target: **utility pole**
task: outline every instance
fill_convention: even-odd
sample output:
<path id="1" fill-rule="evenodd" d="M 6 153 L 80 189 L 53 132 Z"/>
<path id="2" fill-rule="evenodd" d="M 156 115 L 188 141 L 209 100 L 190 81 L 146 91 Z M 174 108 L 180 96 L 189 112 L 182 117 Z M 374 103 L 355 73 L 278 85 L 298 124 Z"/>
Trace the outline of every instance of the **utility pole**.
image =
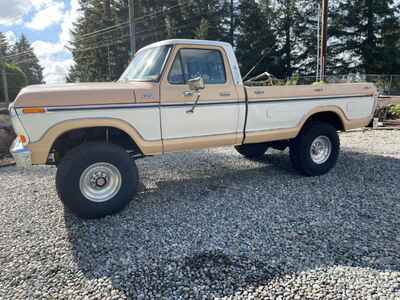
<path id="1" fill-rule="evenodd" d="M 130 49 L 131 51 L 130 56 L 132 57 L 135 55 L 136 51 L 136 32 L 135 15 L 135 11 L 134 0 L 129 0 L 129 15 L 130 35 Z"/>
<path id="2" fill-rule="evenodd" d="M 3 89 L 5 102 L 8 106 L 9 102 L 8 85 L 6 70 L 5 60 L 4 62 L 0 56 L 0 64 L 2 80 L 3 84 Z"/>
<path id="3" fill-rule="evenodd" d="M 318 10 L 317 19 L 318 19 L 317 24 L 317 50 L 316 69 L 316 82 L 320 81 L 320 49 L 321 25 L 321 4 L 319 1 L 317 4 L 317 12 Z"/>
<path id="4" fill-rule="evenodd" d="M 320 61 L 320 80 L 324 82 L 326 74 L 327 50 L 327 43 L 328 15 L 328 0 L 321 0 L 321 14 L 320 18 L 321 22 L 321 30 Z"/>
<path id="5" fill-rule="evenodd" d="M 234 0 L 231 0 L 230 3 L 230 37 L 231 41 L 230 41 L 233 47 L 234 41 Z"/>

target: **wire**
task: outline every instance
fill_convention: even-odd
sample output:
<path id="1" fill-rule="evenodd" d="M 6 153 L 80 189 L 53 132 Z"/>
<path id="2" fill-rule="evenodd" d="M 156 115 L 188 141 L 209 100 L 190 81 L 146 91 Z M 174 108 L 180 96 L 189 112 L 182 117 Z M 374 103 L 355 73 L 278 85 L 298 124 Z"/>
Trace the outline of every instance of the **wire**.
<path id="1" fill-rule="evenodd" d="M 11 57 L 15 57 L 27 54 L 33 54 L 33 52 L 34 51 L 31 50 L 27 51 L 21 52 L 6 56 L 1 57 L 4 59 L 6 59 Z"/>
<path id="2" fill-rule="evenodd" d="M 77 42 L 89 39 L 94 37 L 98 35 L 102 35 L 114 31 L 119 30 L 124 27 L 128 26 L 131 23 L 128 21 L 107 27 L 104 28 L 96 31 L 81 35 L 81 37 L 73 42 Z M 136 23 L 149 17 L 153 17 L 171 10 L 189 5 L 191 3 L 187 3 L 185 4 L 179 4 L 151 13 L 134 19 L 135 24 Z"/>
<path id="3" fill-rule="evenodd" d="M 142 16 L 134 19 L 135 22 L 139 21 L 148 17 L 157 16 L 155 15 L 161 14 L 168 11 L 178 8 L 184 7 L 189 5 L 191 3 L 186 3 L 184 4 L 177 4 L 170 7 L 165 8 L 155 12 L 145 15 Z"/>
<path id="4" fill-rule="evenodd" d="M 83 38 L 89 36 L 98 34 L 102 32 L 111 30 L 117 27 L 119 27 L 124 26 L 129 24 L 129 22 L 124 22 L 122 23 L 121 23 L 108 27 L 89 33 L 85 34 L 84 33 L 81 37 Z"/>

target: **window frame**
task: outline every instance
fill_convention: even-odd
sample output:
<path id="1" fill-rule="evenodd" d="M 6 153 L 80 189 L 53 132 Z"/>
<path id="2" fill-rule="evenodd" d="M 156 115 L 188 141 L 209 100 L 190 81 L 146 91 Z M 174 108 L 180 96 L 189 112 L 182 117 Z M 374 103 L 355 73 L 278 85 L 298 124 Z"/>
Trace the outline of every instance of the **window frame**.
<path id="1" fill-rule="evenodd" d="M 184 70 L 183 59 L 182 60 L 181 50 L 188 50 L 213 51 L 218 52 L 219 56 L 220 56 L 223 67 L 225 81 L 222 83 L 204 83 L 207 85 L 223 85 L 227 84 L 228 80 L 227 71 L 224 56 L 221 50 L 221 49 L 200 48 L 182 47 L 183 48 L 178 48 L 177 52 L 173 60 L 169 71 L 167 76 L 167 80 L 168 84 L 173 85 L 187 85 L 187 83 L 188 79 L 186 77 L 187 75 Z M 181 67 L 184 80 L 184 83 L 174 83 L 170 82 L 170 75 L 174 64 L 179 55 L 179 58 L 181 63 Z"/>

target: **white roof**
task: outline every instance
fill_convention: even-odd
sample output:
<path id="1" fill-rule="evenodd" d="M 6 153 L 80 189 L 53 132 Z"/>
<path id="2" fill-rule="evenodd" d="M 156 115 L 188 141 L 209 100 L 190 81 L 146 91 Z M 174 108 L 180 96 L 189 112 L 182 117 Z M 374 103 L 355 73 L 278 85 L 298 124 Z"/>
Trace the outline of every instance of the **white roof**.
<path id="1" fill-rule="evenodd" d="M 151 44 L 141 49 L 141 50 L 149 48 L 158 47 L 168 45 L 184 44 L 195 45 L 216 46 L 222 47 L 225 48 L 232 48 L 232 47 L 229 43 L 218 41 L 206 40 L 186 39 L 171 39 L 169 40 L 165 40 Z"/>

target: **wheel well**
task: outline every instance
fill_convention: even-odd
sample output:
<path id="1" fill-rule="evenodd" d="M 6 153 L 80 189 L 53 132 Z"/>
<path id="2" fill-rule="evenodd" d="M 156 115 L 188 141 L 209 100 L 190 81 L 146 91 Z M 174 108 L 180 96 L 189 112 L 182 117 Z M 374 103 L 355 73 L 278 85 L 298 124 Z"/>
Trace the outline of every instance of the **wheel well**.
<path id="1" fill-rule="evenodd" d="M 318 121 L 322 122 L 327 123 L 333 126 L 338 130 L 336 131 L 344 131 L 345 129 L 344 125 L 342 121 L 342 120 L 337 113 L 333 112 L 320 112 L 313 115 L 306 121 L 305 125 L 309 124 L 314 121 Z"/>
<path id="2" fill-rule="evenodd" d="M 86 142 L 97 142 L 101 141 L 112 144 L 118 145 L 126 150 L 131 152 L 137 155 L 143 155 L 143 154 L 132 138 L 125 132 L 117 128 L 113 127 L 91 127 L 87 128 L 81 128 L 68 131 L 59 136 L 55 141 L 52 147 L 50 152 L 54 154 L 54 159 L 56 163 L 69 151 L 74 148 Z"/>

